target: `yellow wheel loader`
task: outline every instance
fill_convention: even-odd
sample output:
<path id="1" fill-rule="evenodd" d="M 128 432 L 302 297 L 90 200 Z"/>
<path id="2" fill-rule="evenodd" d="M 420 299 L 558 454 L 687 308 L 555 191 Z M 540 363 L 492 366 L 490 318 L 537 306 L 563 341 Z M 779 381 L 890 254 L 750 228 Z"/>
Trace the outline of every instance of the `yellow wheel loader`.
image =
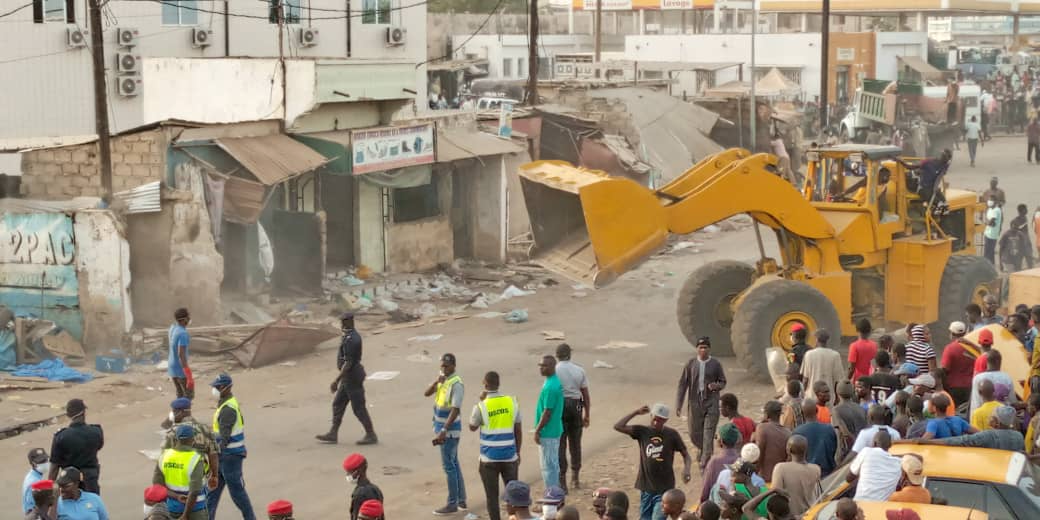
<path id="1" fill-rule="evenodd" d="M 711 336 L 715 354 L 734 354 L 760 379 L 769 381 L 765 350 L 775 346 L 790 351 L 792 326 L 802 324 L 812 333 L 821 328 L 846 337 L 856 336 L 855 324 L 861 317 L 889 327 L 910 323 L 942 324 L 961 319 L 964 306 L 999 288 L 995 268 L 976 253 L 976 235 L 982 233 L 984 209 L 974 192 L 949 188 L 941 181 L 922 198 L 919 187 L 927 177 L 919 160 L 899 157 L 899 147 L 851 144 L 811 150 L 804 189 L 796 188 L 777 174 L 778 158 L 732 148 L 704 159 L 664 187 L 653 191 L 631 180 L 577 167 L 561 161 L 537 161 L 520 167 L 521 185 L 532 225 L 532 259 L 548 268 L 576 280 L 603 287 L 665 245 L 669 234 L 686 234 L 738 214 L 752 217 L 761 258 L 753 265 L 730 260 L 713 261 L 692 272 L 679 293 L 677 315 L 681 332 L 693 344 L 698 336 Z M 766 256 L 761 228 L 775 233 L 781 261 Z"/>

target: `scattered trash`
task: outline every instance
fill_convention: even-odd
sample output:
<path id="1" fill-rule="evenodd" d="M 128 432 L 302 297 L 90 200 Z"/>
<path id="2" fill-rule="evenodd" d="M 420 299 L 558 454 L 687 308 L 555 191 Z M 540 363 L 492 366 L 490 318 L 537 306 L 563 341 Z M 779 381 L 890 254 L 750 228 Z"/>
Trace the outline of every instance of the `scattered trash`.
<path id="1" fill-rule="evenodd" d="M 472 308 L 483 309 L 487 309 L 490 303 L 487 298 L 484 294 L 479 294 L 475 300 L 468 305 Z"/>
<path id="2" fill-rule="evenodd" d="M 574 298 L 583 298 L 587 296 L 587 293 L 582 291 L 577 291 L 572 294 L 573 299 Z"/>
<path id="3" fill-rule="evenodd" d="M 499 299 L 506 300 L 516 297 L 528 296 L 536 293 L 533 291 L 527 291 L 520 289 L 513 285 L 510 285 L 502 294 Z"/>
<path id="4" fill-rule="evenodd" d="M 129 357 L 123 351 L 116 349 L 112 349 L 108 355 L 97 355 L 95 358 L 95 369 L 100 372 L 107 373 L 122 373 L 126 372 L 127 367 L 130 363 Z"/>
<path id="5" fill-rule="evenodd" d="M 602 345 L 597 346 L 596 349 L 602 350 L 613 349 L 634 349 L 646 347 L 648 344 L 628 341 L 619 341 L 615 340 Z"/>
<path id="6" fill-rule="evenodd" d="M 397 377 L 400 373 L 399 371 L 379 371 L 368 375 L 365 380 L 388 381 L 393 379 Z"/>
<path id="7" fill-rule="evenodd" d="M 653 287 L 660 288 L 664 288 L 665 286 L 665 284 L 661 282 L 654 282 L 651 284 Z"/>
<path id="8" fill-rule="evenodd" d="M 158 371 L 167 371 L 168 367 L 168 360 L 164 359 L 155 365 L 155 369 Z"/>
<path id="9" fill-rule="evenodd" d="M 438 315 L 439 312 L 436 306 L 428 302 L 423 304 L 418 308 L 417 312 L 421 319 L 427 319 Z"/>
<path id="10" fill-rule="evenodd" d="M 269 365 L 308 353 L 316 349 L 319 344 L 339 336 L 337 332 L 326 327 L 294 325 L 283 322 L 277 322 L 259 329 L 251 336 L 241 342 L 237 348 L 229 351 L 234 358 L 245 368 L 255 368 Z"/>
<path id="11" fill-rule="evenodd" d="M 480 516 L 474 513 L 470 512 L 469 511 L 464 518 L 464 520 L 476 520 L 480 518 Z"/>
<path id="12" fill-rule="evenodd" d="M 475 315 L 472 317 L 479 318 L 488 319 L 493 318 L 497 318 L 505 315 L 505 313 L 499 312 L 491 311 Z"/>
<path id="13" fill-rule="evenodd" d="M 541 331 L 541 334 L 544 336 L 544 340 L 548 341 L 561 340 L 566 340 L 564 331 L 546 330 L 545 331 Z"/>
<path id="14" fill-rule="evenodd" d="M 364 281 L 352 275 L 348 275 L 341 278 L 341 282 L 349 286 L 357 286 L 364 285 Z"/>
<path id="15" fill-rule="evenodd" d="M 290 361 L 285 361 L 277 364 L 280 366 L 292 367 L 296 367 L 297 366 L 297 362 L 293 360 L 288 360 Z"/>
<path id="16" fill-rule="evenodd" d="M 528 321 L 528 313 L 526 309 L 517 309 L 511 311 L 504 317 L 505 321 L 512 323 L 523 323 Z"/>
<path id="17" fill-rule="evenodd" d="M 702 228 L 702 231 L 704 231 L 708 233 L 718 233 L 722 230 L 721 229 L 718 225 L 712 224 Z"/>
<path id="18" fill-rule="evenodd" d="M 593 288 L 581 283 L 577 283 L 579 284 L 574 284 L 571 286 L 574 291 L 587 291 Z"/>
<path id="19" fill-rule="evenodd" d="M 614 366 L 601 360 L 596 360 L 593 365 L 593 368 L 598 368 L 613 369 L 616 367 Z"/>
<path id="20" fill-rule="evenodd" d="M 436 341 L 442 338 L 444 334 L 435 334 L 431 335 L 427 335 L 413 336 L 406 341 L 413 342 L 429 342 Z"/>
<path id="21" fill-rule="evenodd" d="M 158 461 L 161 454 L 160 450 L 146 450 L 138 450 L 138 454 L 139 453 L 143 455 L 150 460 L 154 461 Z"/>
<path id="22" fill-rule="evenodd" d="M 693 247 L 700 245 L 699 243 L 690 241 L 680 241 L 672 244 L 671 249 L 673 251 L 681 251 L 681 250 Z"/>
<path id="23" fill-rule="evenodd" d="M 386 312 L 392 313 L 399 310 L 399 305 L 391 300 L 385 299 L 379 299 L 377 305 L 378 303 L 379 308 Z"/>
<path id="24" fill-rule="evenodd" d="M 118 409 L 123 409 L 128 407 L 128 405 L 123 403 L 120 403 L 116 405 L 117 410 Z"/>

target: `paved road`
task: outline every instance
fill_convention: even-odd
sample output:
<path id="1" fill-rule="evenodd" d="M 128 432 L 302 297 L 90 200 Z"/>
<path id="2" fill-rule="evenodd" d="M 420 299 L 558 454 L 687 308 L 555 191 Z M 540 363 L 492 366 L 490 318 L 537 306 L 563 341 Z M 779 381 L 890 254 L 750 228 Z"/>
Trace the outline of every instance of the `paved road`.
<path id="1" fill-rule="evenodd" d="M 365 364 L 368 371 L 393 370 L 402 372 L 395 380 L 368 383 L 368 398 L 381 443 L 362 451 L 370 460 L 372 478 L 386 493 L 388 514 L 394 518 L 425 518 L 447 496 L 437 450 L 430 445 L 430 402 L 421 393 L 437 372 L 436 364 L 409 362 L 407 357 L 425 350 L 432 359 L 449 350 L 459 357 L 459 372 L 468 385 L 464 413 L 467 418 L 485 371 L 495 369 L 502 374 L 502 390 L 518 395 L 528 431 L 540 380 L 536 366 L 539 356 L 552 350 L 555 343 L 542 340 L 541 330 L 562 330 L 575 350 L 575 360 L 590 370 L 593 401 L 593 423 L 586 436 L 586 482 L 628 486 L 634 481 L 635 447 L 610 427 L 617 418 L 643 403 L 674 401 L 674 380 L 691 351 L 675 324 L 674 297 L 686 274 L 703 262 L 723 258 L 753 260 L 756 255 L 753 234 L 747 229 L 735 232 L 694 236 L 705 245 L 653 259 L 611 286 L 582 298 L 574 298 L 568 282 L 501 305 L 492 310 L 529 309 L 531 321 L 517 325 L 472 318 L 422 328 L 365 336 Z M 245 465 L 247 485 L 258 513 L 271 500 L 283 498 L 295 501 L 300 518 L 343 517 L 350 492 L 339 463 L 354 447 L 318 445 L 312 436 L 327 429 L 330 399 L 327 387 L 334 374 L 334 344 L 290 367 L 277 366 L 248 371 L 234 370 L 236 393 L 244 407 L 249 455 Z M 140 510 L 142 489 L 150 482 L 153 465 L 138 450 L 155 449 L 160 441 L 158 424 L 166 414 L 172 388 L 162 374 L 140 372 L 108 378 L 67 390 L 8 393 L 0 404 L 0 415 L 15 418 L 60 413 L 44 406 L 61 405 L 73 395 L 87 399 L 89 421 L 104 424 L 108 443 L 101 456 L 103 496 L 114 518 L 135 518 Z M 993 141 L 980 151 L 976 168 L 967 167 L 966 150 L 957 154 L 949 177 L 954 186 L 984 190 L 991 175 L 998 175 L 1012 205 L 1022 201 L 1033 209 L 1040 201 L 1040 166 L 1026 164 L 1024 138 L 1007 137 Z M 6 493 L 0 495 L 0 509 L 12 518 L 19 505 L 19 487 L 26 468 L 24 454 L 35 445 L 48 448 L 55 426 L 0 441 L 0 456 L 10 461 L 0 478 Z M 753 417 L 772 390 L 749 381 L 733 359 L 724 359 L 734 390 L 745 402 L 744 411 Z M 482 491 L 476 471 L 477 435 L 466 433 L 460 451 L 471 509 L 483 514 Z M 523 448 L 521 477 L 538 483 L 537 449 L 529 439 Z M 598 350 L 594 347 L 613 340 L 637 341 L 649 345 L 640 349 Z M 196 416 L 208 423 L 214 404 L 205 390 L 198 399 Z M 348 442 L 362 435 L 349 412 L 341 436 Z M 218 519 L 239 518 L 234 506 L 225 497 Z M 421 334 L 444 334 L 438 342 L 408 342 L 408 338 Z M 606 361 L 616 369 L 591 369 L 596 359 Z M 211 378 L 217 369 L 195 375 L 201 381 Z"/>

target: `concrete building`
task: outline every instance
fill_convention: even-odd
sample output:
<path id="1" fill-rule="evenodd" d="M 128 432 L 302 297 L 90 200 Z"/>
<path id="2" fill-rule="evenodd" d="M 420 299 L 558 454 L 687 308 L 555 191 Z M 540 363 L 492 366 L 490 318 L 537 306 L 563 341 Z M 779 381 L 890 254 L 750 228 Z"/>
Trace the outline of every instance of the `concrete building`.
<path id="1" fill-rule="evenodd" d="M 227 122 L 285 117 L 277 110 L 284 80 L 276 59 L 247 65 L 243 59 L 220 65 L 226 57 L 314 59 L 315 74 L 309 78 L 328 81 L 329 76 L 357 74 L 355 66 L 374 65 L 381 76 L 387 73 L 378 66 L 387 63 L 397 76 L 406 70 L 411 77 L 405 99 L 425 98 L 425 68 L 414 66 L 425 60 L 426 5 L 405 0 L 365 0 L 351 4 L 344 0 L 283 0 L 284 24 L 278 24 L 278 2 L 171 1 L 167 2 L 109 2 L 104 7 L 105 28 L 104 37 L 111 129 L 116 133 L 171 118 Z M 87 139 L 94 135 L 93 95 L 86 2 L 67 0 L 35 0 L 31 6 L 5 17 L 0 37 L 0 114 L 0 151 Z M 241 89 L 251 101 L 250 93 L 264 91 L 269 107 L 254 105 L 251 117 L 236 118 Z M 195 118 L 191 107 L 205 104 L 218 108 L 216 115 Z M 350 63 L 349 67 L 323 67 L 321 59 L 337 58 Z M 170 69 L 170 62 L 153 58 L 195 58 Z M 167 89 L 159 85 L 172 80 Z"/>
<path id="2" fill-rule="evenodd" d="M 889 33 L 831 33 L 831 50 L 834 66 L 830 72 L 834 80 L 828 82 L 833 85 L 842 80 L 846 86 L 846 92 L 854 92 L 858 75 L 896 80 L 898 67 L 897 56 L 927 57 L 927 35 L 922 32 L 893 32 Z M 718 85 L 737 80 L 741 75 L 746 81 L 751 78 L 750 52 L 751 42 L 750 36 L 700 34 L 690 35 L 626 36 L 625 56 L 627 60 L 691 62 L 726 62 L 743 63 L 740 67 L 725 68 L 716 72 L 715 80 Z M 800 85 L 807 100 L 820 94 L 820 34 L 774 33 L 756 35 L 756 51 L 755 78 L 761 77 L 774 68 L 778 69 L 786 78 Z"/>
<path id="3" fill-rule="evenodd" d="M 453 35 L 451 39 L 454 45 L 462 47 L 456 52 L 455 59 L 482 58 L 488 61 L 488 78 L 497 79 L 519 79 L 528 77 L 528 65 L 529 53 L 527 36 L 522 34 L 468 35 Z M 557 55 L 571 55 L 581 53 L 591 53 L 594 49 L 594 36 L 586 34 L 544 34 L 539 37 L 539 78 L 552 79 L 556 71 L 553 65 Z M 605 53 L 618 52 L 624 50 L 624 35 L 603 35 L 601 50 Z"/>

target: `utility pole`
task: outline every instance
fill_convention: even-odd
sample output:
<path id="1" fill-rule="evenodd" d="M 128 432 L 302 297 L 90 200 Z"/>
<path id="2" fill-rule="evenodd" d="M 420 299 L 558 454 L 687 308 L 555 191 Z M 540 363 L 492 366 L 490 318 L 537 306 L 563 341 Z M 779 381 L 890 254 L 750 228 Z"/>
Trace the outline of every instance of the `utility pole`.
<path id="1" fill-rule="evenodd" d="M 594 62 L 598 65 L 601 60 L 601 52 L 602 16 L 602 5 L 604 0 L 595 0 L 596 2 L 594 25 L 595 29 L 594 42 Z M 600 70 L 597 65 L 595 77 L 600 77 Z"/>
<path id="2" fill-rule="evenodd" d="M 88 19 L 91 44 L 95 118 L 95 129 L 98 139 L 100 171 L 103 196 L 110 196 L 113 192 L 109 119 L 104 52 L 103 32 L 101 16 L 101 0 L 88 0 Z"/>
<path id="3" fill-rule="evenodd" d="M 530 0 L 529 25 L 529 53 L 528 57 L 529 73 L 527 91 L 527 100 L 529 105 L 533 106 L 537 105 L 539 101 L 538 94 L 538 61 L 537 48 L 539 24 L 538 19 L 538 0 Z"/>
<path id="4" fill-rule="evenodd" d="M 751 69 L 750 100 L 751 104 L 750 111 L 750 121 L 751 143 L 750 148 L 752 153 L 757 153 L 757 114 L 756 91 L 755 85 L 757 80 L 755 68 L 756 63 L 755 50 L 755 44 L 757 29 L 758 13 L 756 0 L 752 0 L 751 41 Z"/>
<path id="5" fill-rule="evenodd" d="M 829 122 L 828 96 L 829 76 L 829 33 L 830 11 L 830 0 L 822 0 L 821 54 L 820 100 L 819 112 L 821 137 Z"/>

